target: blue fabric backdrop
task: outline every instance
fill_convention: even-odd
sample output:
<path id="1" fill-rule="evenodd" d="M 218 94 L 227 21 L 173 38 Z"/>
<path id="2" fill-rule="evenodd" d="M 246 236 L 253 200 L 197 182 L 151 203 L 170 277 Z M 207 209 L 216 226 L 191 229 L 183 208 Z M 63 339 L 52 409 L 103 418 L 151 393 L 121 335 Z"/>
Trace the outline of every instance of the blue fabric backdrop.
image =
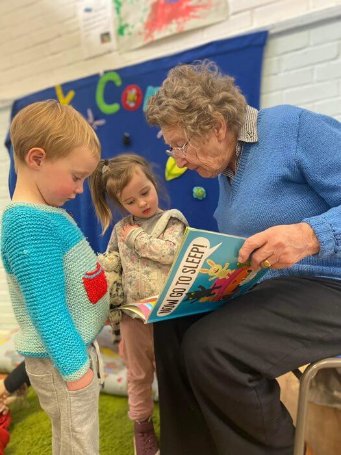
<path id="1" fill-rule="evenodd" d="M 224 72 L 236 78 L 237 83 L 241 88 L 251 106 L 259 107 L 261 69 L 264 48 L 268 33 L 264 31 L 225 40 L 220 40 L 183 52 L 170 56 L 76 80 L 29 95 L 15 101 L 12 107 L 11 118 L 22 108 L 35 101 L 54 98 L 64 102 L 69 102 L 92 123 L 101 141 L 104 159 L 125 151 L 134 151 L 156 164 L 160 177 L 164 180 L 171 201 L 170 206 L 183 212 L 193 227 L 216 230 L 216 225 L 213 215 L 217 202 L 218 194 L 217 179 L 203 179 L 194 172 L 188 171 L 179 177 L 169 181 L 163 179 L 167 160 L 163 139 L 158 134 L 158 130 L 147 125 L 143 110 L 149 97 L 156 91 L 166 76 L 169 69 L 179 63 L 186 63 L 205 58 L 215 61 Z M 101 237 L 101 231 L 92 207 L 89 191 L 86 184 L 85 192 L 74 201 L 68 203 L 65 207 L 74 217 L 96 251 L 103 251 L 107 244 L 109 232 Z M 7 135 L 6 143 L 11 159 L 9 182 L 10 194 L 12 194 L 15 183 L 15 177 L 10 139 Z M 201 200 L 193 198 L 193 186 L 203 187 L 206 191 L 206 198 Z M 128 133 L 131 144 L 126 144 Z"/>

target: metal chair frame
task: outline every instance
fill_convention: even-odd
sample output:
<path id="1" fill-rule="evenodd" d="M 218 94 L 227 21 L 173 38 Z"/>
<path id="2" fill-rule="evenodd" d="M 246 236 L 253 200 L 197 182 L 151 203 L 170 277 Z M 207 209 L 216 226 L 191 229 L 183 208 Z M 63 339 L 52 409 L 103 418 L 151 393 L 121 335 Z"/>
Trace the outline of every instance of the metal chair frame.
<path id="1" fill-rule="evenodd" d="M 305 432 L 306 426 L 309 392 L 311 382 L 318 372 L 322 369 L 337 368 L 341 368 L 341 356 L 338 357 L 326 358 L 315 362 L 311 364 L 305 369 L 304 374 L 300 373 L 300 382 L 297 412 L 296 426 L 294 448 L 294 455 L 304 455 L 305 451 Z M 298 377 L 299 375 L 296 369 L 293 373 Z"/>

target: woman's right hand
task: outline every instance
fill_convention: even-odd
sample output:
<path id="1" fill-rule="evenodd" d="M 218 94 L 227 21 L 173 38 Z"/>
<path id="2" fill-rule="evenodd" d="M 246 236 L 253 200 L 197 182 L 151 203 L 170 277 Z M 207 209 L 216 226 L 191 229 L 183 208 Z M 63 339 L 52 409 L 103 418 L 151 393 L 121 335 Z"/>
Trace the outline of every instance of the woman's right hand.
<path id="1" fill-rule="evenodd" d="M 66 382 L 67 388 L 70 391 L 74 391 L 82 389 L 86 387 L 90 384 L 92 380 L 94 375 L 93 371 L 90 367 L 85 374 L 79 379 L 74 381 Z"/>
<path id="2" fill-rule="evenodd" d="M 286 268 L 290 267 L 307 256 L 317 254 L 320 248 L 319 242 L 313 230 L 309 224 L 304 222 L 296 224 L 273 226 L 248 238 L 240 250 L 238 261 L 245 264 L 249 259 L 254 270 L 261 268 L 264 262 L 268 262 L 268 266 L 277 269 Z"/>

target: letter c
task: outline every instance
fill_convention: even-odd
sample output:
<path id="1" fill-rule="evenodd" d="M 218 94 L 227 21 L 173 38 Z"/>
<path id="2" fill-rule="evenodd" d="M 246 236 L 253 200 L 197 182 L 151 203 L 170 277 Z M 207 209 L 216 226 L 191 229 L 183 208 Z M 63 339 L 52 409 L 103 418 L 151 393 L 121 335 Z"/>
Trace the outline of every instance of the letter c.
<path id="1" fill-rule="evenodd" d="M 118 73 L 113 72 L 106 73 L 99 79 L 96 90 L 96 102 L 99 108 L 103 113 L 108 114 L 113 114 L 117 112 L 120 108 L 119 103 L 107 104 L 104 99 L 104 93 L 106 86 L 108 82 L 112 82 L 118 87 L 122 85 L 122 81 Z"/>

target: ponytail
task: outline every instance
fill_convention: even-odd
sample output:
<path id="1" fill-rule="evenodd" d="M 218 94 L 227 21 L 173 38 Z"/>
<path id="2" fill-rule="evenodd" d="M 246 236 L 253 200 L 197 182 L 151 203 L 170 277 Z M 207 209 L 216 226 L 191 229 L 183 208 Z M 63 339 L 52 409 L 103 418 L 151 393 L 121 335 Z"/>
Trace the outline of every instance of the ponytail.
<path id="1" fill-rule="evenodd" d="M 102 228 L 102 234 L 104 234 L 110 225 L 112 218 L 112 214 L 107 199 L 107 193 L 106 186 L 107 178 L 106 174 L 109 174 L 109 160 L 100 160 L 99 164 L 89 179 L 89 184 L 91 196 L 95 209 L 96 214 L 101 224 Z"/>

